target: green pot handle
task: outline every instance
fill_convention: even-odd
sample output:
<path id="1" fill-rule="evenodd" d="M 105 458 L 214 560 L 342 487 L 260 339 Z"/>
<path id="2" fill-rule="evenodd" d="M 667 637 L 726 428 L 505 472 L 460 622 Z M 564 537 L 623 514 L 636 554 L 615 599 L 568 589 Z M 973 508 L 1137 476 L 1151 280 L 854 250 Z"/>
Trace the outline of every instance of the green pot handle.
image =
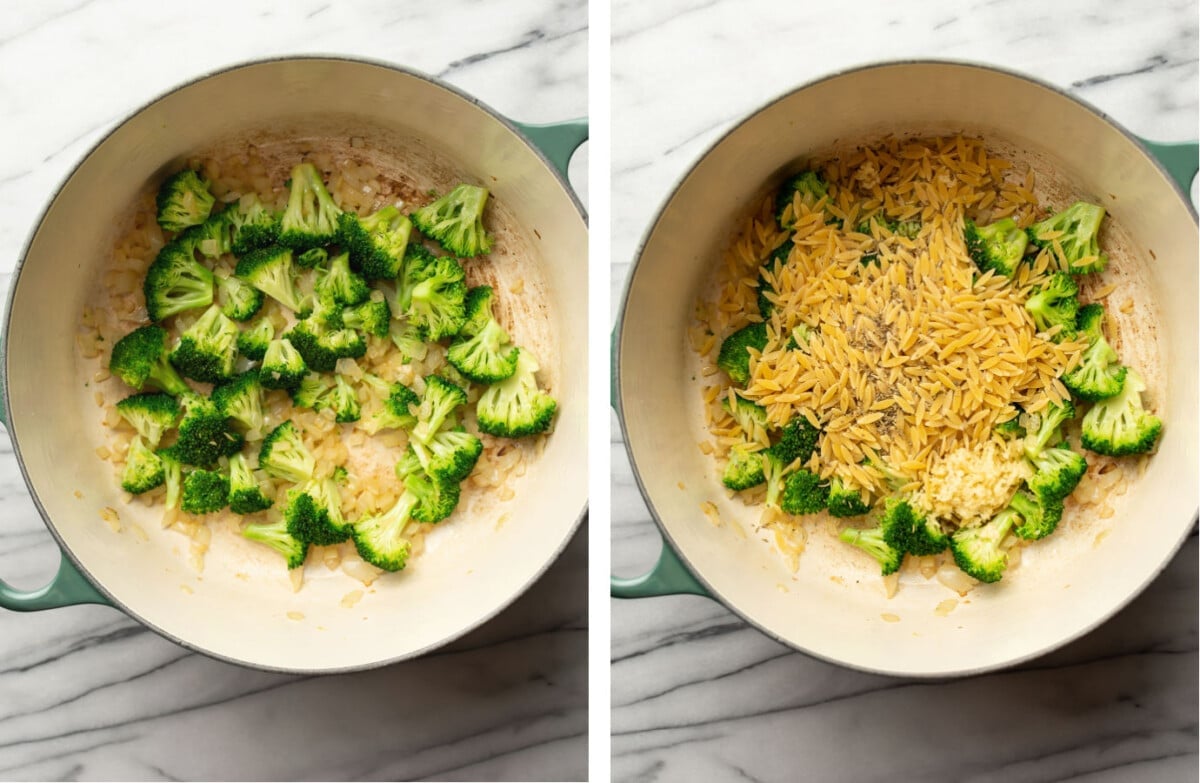
<path id="1" fill-rule="evenodd" d="M 1191 184 L 1200 168 L 1200 142 L 1164 143 L 1141 139 L 1143 144 L 1179 185 L 1183 192 L 1190 197 Z"/>
<path id="2" fill-rule="evenodd" d="M 710 593 L 695 577 L 683 563 L 673 548 L 667 541 L 663 540 L 661 554 L 655 566 L 646 574 L 633 578 L 610 577 L 610 593 L 612 597 L 629 599 L 685 594 L 712 597 Z"/>
<path id="3" fill-rule="evenodd" d="M 548 124 L 530 124 L 518 122 L 512 122 L 547 158 L 563 177 L 567 177 L 569 161 L 576 150 L 589 136 L 588 121 L 585 117 Z"/>

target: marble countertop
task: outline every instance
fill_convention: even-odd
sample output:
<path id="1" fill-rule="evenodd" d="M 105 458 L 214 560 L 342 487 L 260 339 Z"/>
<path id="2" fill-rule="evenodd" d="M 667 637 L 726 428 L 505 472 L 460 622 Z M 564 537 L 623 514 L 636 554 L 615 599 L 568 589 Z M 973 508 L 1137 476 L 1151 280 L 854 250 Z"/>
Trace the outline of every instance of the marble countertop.
<path id="1" fill-rule="evenodd" d="M 1136 601 L 1092 634 L 1050 655 L 1005 672 L 948 682 L 905 681 L 851 671 L 801 655 L 761 634 L 717 603 L 694 596 L 612 601 L 612 779 L 622 781 L 941 781 L 1176 781 L 1197 779 L 1197 539 L 1194 531 L 1166 571 Z M 898 58 L 954 58 L 993 64 L 1037 75 L 1098 106 L 1138 135 L 1165 142 L 1197 139 L 1197 6 L 1195 0 L 1108 3 L 970 2 L 894 3 L 872 0 L 830 6 L 730 1 L 642 3 L 616 0 L 612 13 L 612 311 L 615 318 L 635 248 L 664 197 L 700 154 L 736 121 L 777 95 L 823 74 L 860 64 Z M 647 571 L 659 553 L 660 538 L 635 485 L 614 415 L 612 426 L 612 560 L 615 574 L 631 576 Z M 951 735 L 936 728 L 946 723 L 959 729 Z"/>
<path id="2" fill-rule="evenodd" d="M 108 607 L 78 607 L 25 615 L 0 611 L 0 779 L 356 779 L 581 780 L 587 771 L 587 524 L 583 525 L 560 559 L 533 588 L 500 616 L 452 645 L 414 661 L 368 672 L 332 677 L 295 677 L 243 669 L 187 652 Z M 413 5 L 378 0 L 331 3 L 309 0 L 286 3 L 218 0 L 188 14 L 177 3 L 54 0 L 6 5 L 0 30 L 0 273 L 5 287 L 21 246 L 53 189 L 100 135 L 137 107 L 193 75 L 246 60 L 281 54 L 345 54 L 404 64 L 446 80 L 515 120 L 546 122 L 587 115 L 587 6 L 583 0 L 483 4 L 462 0 Z M 25 589 L 39 586 L 51 576 L 59 555 L 26 492 L 7 438 L 0 438 L 0 578 Z M 586 150 L 572 162 L 572 184 L 586 194 Z"/>

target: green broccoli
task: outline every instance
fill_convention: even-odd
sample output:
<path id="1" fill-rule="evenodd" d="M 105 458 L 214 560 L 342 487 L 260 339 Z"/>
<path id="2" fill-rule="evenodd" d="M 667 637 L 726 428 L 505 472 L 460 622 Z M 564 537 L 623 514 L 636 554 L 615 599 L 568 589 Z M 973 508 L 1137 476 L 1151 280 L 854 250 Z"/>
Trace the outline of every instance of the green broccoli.
<path id="1" fill-rule="evenodd" d="M 356 305 L 368 299 L 370 291 L 365 281 L 351 270 L 348 253 L 341 253 L 330 261 L 327 269 L 321 270 L 314 287 L 318 297 L 328 297 L 342 305 Z"/>
<path id="2" fill-rule="evenodd" d="M 764 471 L 764 456 L 762 451 L 757 449 L 754 444 L 740 443 L 731 447 L 727 464 L 723 472 L 722 481 L 725 486 L 735 491 L 740 491 L 762 484 L 766 479 Z"/>
<path id="3" fill-rule="evenodd" d="M 1098 303 L 1093 303 L 1080 308 L 1077 315 L 1076 328 L 1078 334 L 1088 340 L 1088 346 L 1083 352 L 1078 365 L 1071 371 L 1062 376 L 1062 382 L 1073 394 L 1083 400 L 1096 402 L 1119 394 L 1124 386 L 1127 369 L 1120 365 L 1118 356 L 1106 340 L 1103 332 L 1104 306 Z"/>
<path id="4" fill-rule="evenodd" d="M 781 510 L 792 515 L 816 514 L 828 507 L 829 485 L 822 482 L 819 476 L 805 470 L 799 470 L 787 475 L 779 502 Z"/>
<path id="5" fill-rule="evenodd" d="M 143 282 L 143 292 L 148 314 L 152 321 L 160 322 L 171 316 L 187 310 L 211 306 L 214 294 L 214 275 L 204 264 L 196 260 L 191 248 L 176 242 L 169 242 L 160 249 L 154 261 L 148 269 Z"/>
<path id="6" fill-rule="evenodd" d="M 169 360 L 183 376 L 207 383 L 220 383 L 232 378 L 237 354 L 237 342 L 239 331 L 235 323 L 223 314 L 218 306 L 213 305 L 191 326 L 182 333 L 179 342 L 170 355 Z"/>
<path id="7" fill-rule="evenodd" d="M 435 267 L 438 258 L 422 244 L 414 242 L 408 245 L 405 254 L 405 260 L 401 274 L 393 285 L 391 281 L 380 281 L 376 283 L 377 289 L 384 292 L 393 315 L 398 318 L 403 317 L 410 309 L 412 289 L 419 281 L 418 276 L 425 273 L 425 269 Z M 386 296 L 389 289 L 394 296 Z"/>
<path id="8" fill-rule="evenodd" d="M 329 376 L 316 373 L 309 373 L 303 378 L 298 386 L 291 390 L 291 398 L 293 406 L 300 408 L 306 408 L 318 411 L 326 407 L 329 393 L 333 390 L 334 382 Z"/>
<path id="9" fill-rule="evenodd" d="M 279 217 L 264 206 L 255 193 L 242 196 L 235 209 L 227 210 L 233 227 L 231 246 L 231 251 L 239 257 L 254 250 L 278 243 L 280 226 Z"/>
<path id="10" fill-rule="evenodd" d="M 220 472 L 201 469 L 197 469 L 188 473 L 183 482 L 181 509 L 188 514 L 205 514 L 219 511 L 227 506 L 230 488 L 230 479 Z"/>
<path id="11" fill-rule="evenodd" d="M 190 392 L 190 388 L 169 363 L 166 346 L 167 332 L 159 326 L 148 325 L 139 328 L 121 338 L 112 349 L 109 366 L 109 370 L 126 384 L 138 391 L 148 386 L 176 396 Z"/>
<path id="12" fill-rule="evenodd" d="M 490 435 L 515 438 L 539 434 L 549 430 L 557 408 L 557 403 L 550 395 L 538 388 L 536 377 L 539 365 L 533 354 L 526 350 L 518 348 L 517 366 L 513 376 L 487 387 L 478 400 L 476 410 L 479 429 Z"/>
<path id="13" fill-rule="evenodd" d="M 356 549 L 363 560 L 384 570 L 394 572 L 404 569 L 412 548 L 412 541 L 403 535 L 412 518 L 412 513 L 419 500 L 416 493 L 405 491 L 387 512 L 362 517 L 353 524 L 352 535 Z"/>
<path id="14" fill-rule="evenodd" d="M 294 406 L 320 411 L 329 408 L 335 411 L 335 418 L 338 423 L 347 423 L 356 421 L 360 418 L 361 408 L 355 390 L 343 376 L 337 374 L 332 380 L 327 376 L 309 373 L 292 393 L 292 401 Z"/>
<path id="15" fill-rule="evenodd" d="M 252 369 L 238 375 L 229 381 L 214 388 L 210 398 L 222 414 L 240 423 L 250 432 L 261 432 L 264 424 L 263 397 L 263 388 L 260 382 L 259 371 Z"/>
<path id="16" fill-rule="evenodd" d="M 1027 434 L 1026 428 L 1021 423 L 1021 416 L 1023 412 L 1020 406 L 1013 405 L 1014 415 L 1010 418 L 1004 421 L 997 423 L 992 430 L 1006 440 L 1023 439 Z"/>
<path id="17" fill-rule="evenodd" d="M 1105 212 L 1103 207 L 1083 202 L 1076 202 L 1063 211 L 1031 226 L 1027 231 L 1030 242 L 1038 248 L 1052 247 L 1057 243 L 1062 249 L 1063 258 L 1070 265 L 1071 274 L 1079 274 L 1103 271 L 1107 264 L 1107 256 L 1100 252 L 1098 234 Z"/>
<path id="18" fill-rule="evenodd" d="M 263 357 L 260 369 L 260 382 L 265 389 L 293 389 L 298 386 L 308 370 L 303 358 L 287 338 L 283 337 L 270 340 Z"/>
<path id="19" fill-rule="evenodd" d="M 821 175 L 813 171 L 804 171 L 786 179 L 777 192 L 775 206 L 775 215 L 778 226 L 785 230 L 790 229 L 794 226 L 796 219 L 794 213 L 785 218 L 785 210 L 794 204 L 794 200 L 797 194 L 807 204 L 811 207 L 827 196 L 828 187 Z"/>
<path id="20" fill-rule="evenodd" d="M 290 310 L 298 314 L 305 314 L 310 308 L 310 304 L 297 288 L 293 266 L 292 251 L 277 244 L 251 251 L 239 259 L 235 271 L 237 276 L 255 288 L 271 297 Z"/>
<path id="21" fill-rule="evenodd" d="M 311 316 L 297 323 L 295 327 L 286 334 L 287 338 L 299 353 L 308 369 L 317 372 L 331 372 L 335 370 L 337 362 L 340 358 L 360 358 L 366 354 L 366 341 L 357 331 L 345 328 L 330 328 L 315 311 Z"/>
<path id="22" fill-rule="evenodd" d="M 1048 405 L 1040 415 L 1023 414 L 1022 418 L 1028 431 L 1023 445 L 1025 456 L 1033 461 L 1049 444 L 1061 442 L 1061 427 L 1065 422 L 1075 418 L 1076 410 L 1072 402 L 1068 399 L 1061 403 Z"/>
<path id="23" fill-rule="evenodd" d="M 474 467 L 482 451 L 482 443 L 480 439 L 462 430 L 444 430 L 436 433 L 427 443 L 414 438 L 410 442 L 409 446 L 416 455 L 424 472 L 434 479 L 444 483 L 456 483 L 466 478 Z"/>
<path id="24" fill-rule="evenodd" d="M 180 398 L 185 413 L 179 425 L 177 440 L 173 447 L 175 456 L 184 464 L 207 468 L 215 464 L 220 457 L 228 457 L 240 450 L 244 442 L 243 436 L 230 426 L 228 419 L 211 400 L 194 393 L 188 393 Z"/>
<path id="25" fill-rule="evenodd" d="M 1074 339 L 1076 319 L 1078 309 L 1077 286 L 1069 274 L 1059 272 L 1052 275 L 1045 285 L 1035 288 L 1024 304 L 1030 314 L 1039 332 L 1045 332 L 1055 326 L 1062 327 L 1052 338 L 1056 343 Z"/>
<path id="26" fill-rule="evenodd" d="M 862 550 L 873 557 L 881 566 L 881 575 L 886 576 L 898 571 L 905 555 L 905 548 L 888 540 L 895 536 L 881 524 L 873 528 L 861 529 L 846 527 L 839 532 L 839 539 Z"/>
<path id="27" fill-rule="evenodd" d="M 361 218 L 350 212 L 344 212 L 339 216 L 340 242 L 349 252 L 352 265 L 367 280 L 393 280 L 400 274 L 413 223 L 393 205 L 388 205 L 368 216 Z"/>
<path id="28" fill-rule="evenodd" d="M 265 482 L 261 481 L 251 469 L 245 455 L 240 452 L 229 457 L 230 482 L 229 505 L 232 511 L 241 515 L 251 514 L 271 508 L 273 502 L 264 490 L 268 488 Z"/>
<path id="29" fill-rule="evenodd" d="M 328 251 L 320 247 L 315 247 L 304 251 L 294 256 L 294 262 L 297 267 L 309 269 L 315 269 L 321 267 L 327 262 L 329 257 Z"/>
<path id="30" fill-rule="evenodd" d="M 135 437 L 130 443 L 122 476 L 122 489 L 133 494 L 140 494 L 162 485 L 166 479 L 166 471 L 162 459 L 139 437 Z"/>
<path id="31" fill-rule="evenodd" d="M 443 248 L 459 257 L 472 257 L 491 252 L 492 238 L 484 229 L 482 217 L 489 194 L 486 188 L 459 183 L 451 192 L 412 213 L 412 220 L 425 235 L 438 241 Z"/>
<path id="32" fill-rule="evenodd" d="M 1117 395 L 1095 403 L 1082 420 L 1081 442 L 1084 447 L 1096 453 L 1111 456 L 1122 456 L 1149 452 L 1154 448 L 1162 430 L 1162 420 L 1143 409 L 1140 393 L 1145 390 L 1145 383 L 1137 372 L 1128 367 L 1123 390 Z"/>
<path id="33" fill-rule="evenodd" d="M 449 256 L 434 257 L 423 263 L 406 263 L 400 286 L 406 292 L 401 296 L 407 300 L 407 309 L 403 312 L 412 323 L 421 328 L 429 342 L 456 335 L 465 323 L 466 317 L 465 303 L 466 287 L 464 282 L 465 272 L 456 260 Z"/>
<path id="34" fill-rule="evenodd" d="M 731 397 L 727 396 L 722 399 L 722 408 L 730 414 L 749 438 L 759 429 L 767 430 L 767 413 L 766 409 L 742 397 L 733 395 L 731 404 Z"/>
<path id="35" fill-rule="evenodd" d="M 1036 498 L 1022 491 L 1018 491 L 1011 500 L 1008 507 L 1014 510 L 1020 515 L 1022 522 L 1013 526 L 1013 531 L 1018 537 L 1028 540 L 1037 540 L 1054 532 L 1064 511 L 1062 498 Z"/>
<path id="36" fill-rule="evenodd" d="M 415 411 L 421 404 L 420 398 L 410 389 L 402 383 L 395 383 L 388 390 L 388 397 L 384 400 L 382 409 L 376 413 L 365 429 L 372 434 L 382 429 L 411 429 L 417 422 L 417 417 Z"/>
<path id="37" fill-rule="evenodd" d="M 985 226 L 979 226 L 969 218 L 964 221 L 964 239 L 969 255 L 981 272 L 991 271 L 1009 278 L 1014 275 L 1023 258 L 1028 242 L 1028 238 L 1025 232 L 1019 228 L 1013 218 L 1007 217 Z"/>
<path id="38" fill-rule="evenodd" d="M 1030 461 L 1036 473 L 1025 482 L 1035 496 L 1044 503 L 1053 500 L 1065 499 L 1076 487 L 1086 472 L 1088 467 L 1085 457 L 1065 447 L 1046 448 Z"/>
<path id="39" fill-rule="evenodd" d="M 1000 580 L 1007 565 L 1008 553 L 1001 545 L 1012 528 L 1021 521 L 1020 514 L 1010 506 L 998 512 L 989 522 L 976 526 L 959 528 L 951 537 L 950 548 L 955 561 L 959 568 L 970 576 L 985 583 L 993 583 Z"/>
<path id="40" fill-rule="evenodd" d="M 472 382 L 484 384 L 496 383 L 511 376 L 516 371 L 517 349 L 511 344 L 509 335 L 493 317 L 491 308 L 492 288 L 485 286 L 469 289 L 465 298 L 466 323 L 447 351 L 447 361 Z"/>
<path id="41" fill-rule="evenodd" d="M 442 521 L 452 514 L 458 503 L 461 491 L 460 486 L 457 482 L 443 482 L 418 470 L 406 474 L 402 479 L 407 494 L 416 496 L 416 503 L 411 513 L 413 519 L 420 522 L 432 524 Z"/>
<path id="42" fill-rule="evenodd" d="M 387 337 L 391 321 L 391 315 L 388 305 L 382 300 L 368 300 L 358 305 L 346 308 L 342 313 L 342 319 L 345 327 L 376 337 Z"/>
<path id="43" fill-rule="evenodd" d="M 321 546 L 336 544 L 350 539 L 350 526 L 342 514 L 340 494 L 335 481 L 331 478 L 311 480 L 288 492 L 288 502 L 284 514 L 289 534 L 305 543 Z"/>
<path id="44" fill-rule="evenodd" d="M 268 317 L 264 316 L 254 322 L 239 334 L 237 344 L 239 352 L 247 358 L 256 361 L 262 361 L 265 355 L 270 342 L 274 339 L 275 331 L 274 325 Z"/>
<path id="45" fill-rule="evenodd" d="M 882 523 L 885 529 L 893 531 L 893 542 L 903 546 L 905 551 L 916 556 L 924 556 L 937 554 L 945 550 L 949 544 L 949 537 L 943 530 L 939 521 L 932 515 L 922 515 L 913 508 L 907 500 L 897 497 L 890 497 L 885 503 Z"/>
<path id="46" fill-rule="evenodd" d="M 156 452 L 162 464 L 164 470 L 166 491 L 164 500 L 164 504 L 167 509 L 178 509 L 180 492 L 182 488 L 182 466 L 179 456 L 179 450 L 173 446 L 168 448 L 161 449 Z"/>
<path id="47" fill-rule="evenodd" d="M 881 474 L 886 485 L 891 489 L 898 492 L 912 482 L 912 478 L 888 464 L 884 459 L 878 457 L 871 459 L 870 457 L 864 458 L 863 463 L 873 468 Z"/>
<path id="48" fill-rule="evenodd" d="M 186 229 L 176 239 L 181 245 L 189 248 L 207 258 L 215 260 L 226 254 L 231 252 L 232 234 L 233 227 L 228 210 L 213 214 L 201 224 Z"/>
<path id="49" fill-rule="evenodd" d="M 733 382 L 744 387 L 750 379 L 750 356 L 749 349 L 754 349 L 760 352 L 767 346 L 767 329 L 764 321 L 750 324 L 727 336 L 720 347 L 717 364 L 720 369 L 724 370 Z"/>
<path id="50" fill-rule="evenodd" d="M 245 525 L 242 529 L 242 535 L 248 539 L 268 546 L 284 557 L 289 570 L 301 567 L 305 560 L 309 545 L 293 537 L 288 533 L 286 520 L 281 518 L 272 522 Z"/>
<path id="51" fill-rule="evenodd" d="M 830 481 L 827 503 L 828 512 L 831 516 L 840 518 L 860 516 L 866 514 L 871 508 L 870 504 L 864 501 L 859 490 L 847 484 L 835 476 Z"/>
<path id="52" fill-rule="evenodd" d="M 287 247 L 300 250 L 334 243 L 338 234 L 338 220 L 343 211 L 334 202 L 315 166 L 310 163 L 300 163 L 292 169 L 288 204 L 280 221 L 279 243 Z"/>
<path id="53" fill-rule="evenodd" d="M 285 420 L 269 433 L 262 442 L 259 454 L 259 466 L 271 476 L 295 483 L 302 483 L 312 478 L 316 467 L 315 458 L 306 446 L 294 424 L 289 420 Z"/>
<path id="54" fill-rule="evenodd" d="M 129 396 L 118 402 L 115 407 L 124 420 L 131 425 L 146 442 L 150 448 L 157 448 L 164 433 L 175 425 L 179 415 L 179 406 L 175 398 L 167 394 L 151 393 L 143 393 Z"/>
<path id="55" fill-rule="evenodd" d="M 330 399 L 330 405 L 335 413 L 335 421 L 339 423 L 347 423 L 358 421 L 361 415 L 361 407 L 355 390 L 342 375 L 336 375 L 335 380 L 335 387 Z"/>
<path id="56" fill-rule="evenodd" d="M 423 361 L 428 352 L 428 345 L 425 341 L 420 328 L 409 321 L 393 321 L 389 328 L 389 335 L 402 356 L 404 365 L 415 361 Z"/>
<path id="57" fill-rule="evenodd" d="M 418 441 L 428 444 L 447 420 L 451 419 L 457 409 L 467 403 L 467 394 L 463 389 L 439 376 L 430 375 L 425 378 L 426 386 L 417 411 L 417 422 L 412 431 L 413 437 Z"/>
<path id="58" fill-rule="evenodd" d="M 785 470 L 789 465 L 798 460 L 802 464 L 807 462 L 816 449 L 820 431 L 812 426 L 804 416 L 795 416 L 782 429 L 779 440 L 763 452 L 765 457 L 764 474 L 767 485 L 766 506 L 779 508 L 779 498 L 785 486 L 786 477 Z"/>
<path id="59" fill-rule="evenodd" d="M 215 275 L 216 283 L 216 300 L 222 312 L 228 317 L 236 321 L 247 321 L 259 312 L 264 302 L 263 293 L 256 288 L 244 282 L 239 277 L 222 274 Z"/>
<path id="60" fill-rule="evenodd" d="M 209 190 L 209 183 L 202 179 L 197 171 L 186 169 L 169 176 L 162 184 L 157 194 L 156 201 L 158 223 L 164 230 L 177 232 L 202 223 L 208 218 L 215 203 L 215 199 Z"/>

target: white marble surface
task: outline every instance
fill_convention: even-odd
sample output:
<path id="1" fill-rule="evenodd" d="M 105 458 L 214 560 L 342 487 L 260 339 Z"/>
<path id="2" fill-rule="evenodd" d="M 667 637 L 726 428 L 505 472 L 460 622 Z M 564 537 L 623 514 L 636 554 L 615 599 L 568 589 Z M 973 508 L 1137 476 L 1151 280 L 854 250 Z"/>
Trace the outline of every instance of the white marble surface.
<path id="1" fill-rule="evenodd" d="M 359 779 L 578 780 L 587 770 L 586 524 L 557 563 L 519 602 L 467 638 L 422 659 L 366 673 L 320 678 L 300 678 L 245 670 L 184 651 L 109 608 L 81 607 L 24 615 L 0 611 L 0 779 Z M 250 59 L 285 53 L 337 53 L 396 62 L 442 77 L 515 120 L 545 122 L 587 115 L 587 6 L 582 0 L 486 3 L 452 0 L 437 3 L 209 1 L 199 5 L 121 0 L 6 3 L 0 18 L 0 228 L 0 269 L 5 287 L 17 254 L 46 198 L 98 136 L 142 103 L 198 73 Z M 7 440 L 0 437 L 0 577 L 25 589 L 43 584 L 53 572 L 58 553 L 28 497 Z M 586 190 L 585 151 L 572 162 L 572 182 Z"/>
<path id="2" fill-rule="evenodd" d="M 858 673 L 808 658 L 765 637 L 715 602 L 692 596 L 612 602 L 613 779 L 621 781 L 1052 781 L 1181 781 L 1197 779 L 1197 540 L 1194 532 L 1168 569 L 1138 600 L 1098 630 L 1066 648 L 1011 671 L 952 682 L 911 682 Z M 697 157 L 731 124 L 774 96 L 830 71 L 884 59 L 923 57 L 969 59 L 1033 73 L 1100 107 L 1135 133 L 1163 142 L 1197 139 L 1197 4 L 1192 0 L 1041 3 L 1036 0 L 898 3 L 875 0 L 830 4 L 718 1 L 643 3 L 621 0 L 613 4 L 612 301 L 615 315 L 636 245 L 662 200 Z M 633 480 L 614 416 L 612 522 L 614 572 L 625 577 L 644 572 L 658 555 L 660 539 Z"/>

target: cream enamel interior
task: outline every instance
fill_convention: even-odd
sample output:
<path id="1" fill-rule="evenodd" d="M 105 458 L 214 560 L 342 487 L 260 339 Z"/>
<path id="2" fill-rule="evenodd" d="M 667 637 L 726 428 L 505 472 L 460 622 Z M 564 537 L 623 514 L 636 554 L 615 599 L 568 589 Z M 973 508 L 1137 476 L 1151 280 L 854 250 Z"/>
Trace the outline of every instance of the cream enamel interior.
<path id="1" fill-rule="evenodd" d="M 629 285 L 619 337 L 619 392 L 628 448 L 645 495 L 666 534 L 693 571 L 716 595 L 748 620 L 798 649 L 857 668 L 902 675 L 943 676 L 989 670 L 1045 652 L 1097 625 L 1133 597 L 1164 567 L 1192 525 L 1197 506 L 1197 232 L 1195 219 L 1170 182 L 1129 138 L 1097 115 L 1049 88 L 989 68 L 943 63 L 914 63 L 873 67 L 836 76 L 785 96 L 736 128 L 697 164 L 670 199 L 647 238 Z M 750 204 L 809 154 L 889 133 L 970 132 L 1048 162 L 1081 191 L 1101 201 L 1121 228 L 1122 259 L 1138 265 L 1139 309 L 1148 298 L 1157 312 L 1129 347 L 1137 357 L 1157 357 L 1155 408 L 1167 424 L 1158 453 L 1103 525 L 1081 523 L 1026 550 L 1020 569 L 997 586 L 974 590 L 943 617 L 935 611 L 942 601 L 959 597 L 936 582 L 904 585 L 893 600 L 884 597 L 877 571 L 866 570 L 827 535 L 811 536 L 797 574 L 751 528 L 709 524 L 699 504 L 713 500 L 727 519 L 739 514 L 740 502 L 725 499 L 716 462 L 696 447 L 704 432 L 699 403 L 679 395 L 697 396 L 694 358 L 685 338 L 695 300 L 712 276 L 712 266 Z"/>
<path id="2" fill-rule="evenodd" d="M 197 649 L 250 665 L 289 670 L 326 671 L 359 668 L 416 654 L 454 638 L 503 609 L 546 568 L 574 532 L 586 503 L 586 234 L 585 220 L 548 165 L 509 127 L 462 96 L 425 79 L 379 65 L 342 60 L 302 59 L 258 63 L 210 76 L 167 95 L 126 121 L 88 156 L 56 196 L 32 239 L 16 281 L 5 337 L 10 428 L 31 488 L 58 537 L 93 582 L 134 616 Z M 506 226 L 536 259 L 546 302 L 523 316 L 541 321 L 518 330 L 556 354 L 539 356 L 561 409 L 544 454 L 515 485 L 517 497 L 431 534 L 418 566 L 365 588 L 345 575 L 310 566 L 303 590 L 292 594 L 285 572 L 271 553 L 230 536 L 215 535 L 201 575 L 188 567 L 187 538 L 156 529 L 156 513 L 141 518 L 122 502 L 111 468 L 93 454 L 98 409 L 80 394 L 79 362 L 73 345 L 80 309 L 119 224 L 138 193 L 187 156 L 222 139 L 286 128 L 319 137 L 340 125 L 402 159 L 429 153 L 490 188 Z M 98 515 L 106 505 L 120 511 L 125 529 L 115 535 Z M 358 589 L 364 594 L 350 607 L 341 600 Z M 144 538 L 130 531 L 134 521 L 149 534 Z"/>

